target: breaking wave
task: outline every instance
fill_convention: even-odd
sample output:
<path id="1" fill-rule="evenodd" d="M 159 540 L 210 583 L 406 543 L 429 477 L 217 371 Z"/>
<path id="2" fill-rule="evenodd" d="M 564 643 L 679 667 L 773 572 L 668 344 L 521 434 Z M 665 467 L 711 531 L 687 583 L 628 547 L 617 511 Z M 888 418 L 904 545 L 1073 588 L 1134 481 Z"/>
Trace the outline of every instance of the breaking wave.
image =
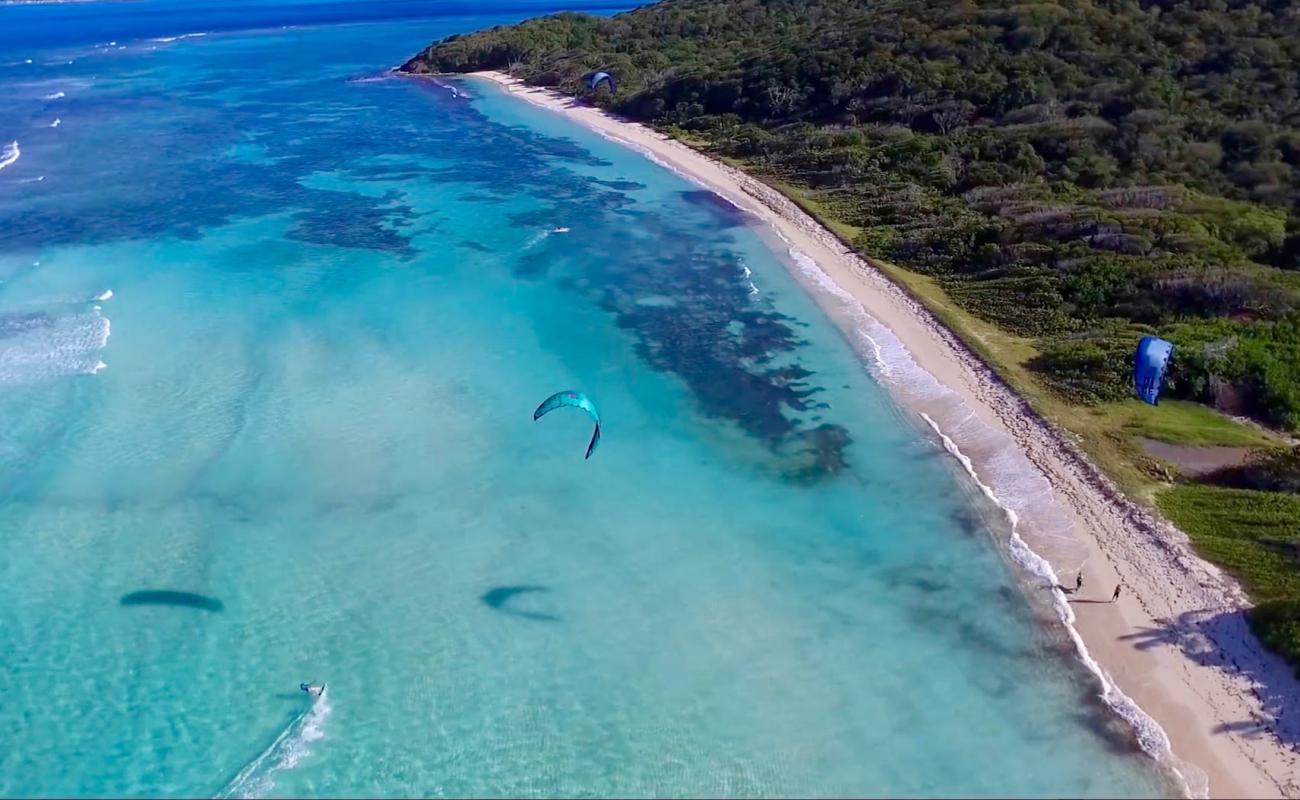
<path id="1" fill-rule="evenodd" d="M 21 154 L 18 141 L 14 140 L 9 144 L 0 149 L 0 170 L 10 166 L 18 160 Z"/>

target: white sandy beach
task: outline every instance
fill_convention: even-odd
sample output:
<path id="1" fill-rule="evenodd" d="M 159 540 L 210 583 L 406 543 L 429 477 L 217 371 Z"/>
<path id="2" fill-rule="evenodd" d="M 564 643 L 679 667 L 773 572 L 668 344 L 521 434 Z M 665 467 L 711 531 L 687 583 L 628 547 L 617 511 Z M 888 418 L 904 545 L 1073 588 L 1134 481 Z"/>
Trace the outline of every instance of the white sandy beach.
<path id="1" fill-rule="evenodd" d="M 921 414 L 965 457 L 976 480 L 1017 516 L 1016 533 L 1049 563 L 1061 582 L 1072 586 L 1081 564 L 1085 587 L 1072 602 L 1054 589 L 1041 561 L 1022 556 L 1028 586 L 1055 594 L 1055 608 L 1081 637 L 1085 662 L 1094 661 L 1109 704 L 1131 721 L 1142 746 L 1181 772 L 1191 794 L 1219 797 L 1300 797 L 1300 718 L 1290 710 L 1300 695 L 1300 686 L 1287 664 L 1266 651 L 1250 633 L 1242 612 L 1249 605 L 1239 587 L 1216 568 L 1194 556 L 1181 532 L 1126 500 L 1082 455 L 1068 435 L 1041 419 L 929 313 L 780 193 L 752 178 L 640 124 L 625 121 L 561 94 L 525 86 L 503 73 L 483 72 L 476 77 L 498 84 L 521 99 L 552 110 L 653 157 L 768 224 L 796 251 L 810 259 L 847 303 L 859 303 L 871 319 L 859 318 L 853 335 L 866 335 L 876 349 L 903 346 L 920 369 L 893 379 L 888 370 L 882 376 L 906 406 Z M 1108 602 L 1117 582 L 1124 586 L 1119 602 Z"/>

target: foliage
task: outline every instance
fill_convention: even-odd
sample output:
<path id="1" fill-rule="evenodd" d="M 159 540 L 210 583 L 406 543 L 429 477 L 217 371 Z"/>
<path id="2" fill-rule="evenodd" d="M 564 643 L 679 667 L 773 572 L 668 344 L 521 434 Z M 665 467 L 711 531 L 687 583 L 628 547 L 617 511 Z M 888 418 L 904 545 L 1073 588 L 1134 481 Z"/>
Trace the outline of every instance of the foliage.
<path id="1" fill-rule="evenodd" d="M 1211 403 L 1237 413 L 1253 413 L 1276 424 L 1294 429 L 1300 425 L 1300 317 L 1292 316 L 1284 320 L 1247 322 L 1231 319 L 1199 320 L 1180 323 L 1171 327 L 1171 334 L 1181 348 L 1173 366 L 1172 383 L 1176 395 Z"/>
<path id="2" fill-rule="evenodd" d="M 1130 388 L 1133 358 L 1131 341 L 1126 338 L 1088 338 L 1054 340 L 1027 365 L 1037 372 L 1057 395 L 1070 402 L 1093 405 L 1109 401 L 1120 401 L 1130 396 Z"/>

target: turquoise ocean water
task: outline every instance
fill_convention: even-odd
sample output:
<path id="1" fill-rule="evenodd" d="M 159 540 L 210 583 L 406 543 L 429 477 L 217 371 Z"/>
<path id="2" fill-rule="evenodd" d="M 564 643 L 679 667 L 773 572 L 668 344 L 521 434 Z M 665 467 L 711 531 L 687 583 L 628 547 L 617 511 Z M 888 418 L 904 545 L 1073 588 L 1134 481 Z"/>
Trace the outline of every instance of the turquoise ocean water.
<path id="1" fill-rule="evenodd" d="M 523 12 L 358 22 L 367 12 L 351 5 L 351 19 L 315 25 L 205 28 L 199 14 L 166 31 L 118 26 L 101 38 L 60 35 L 0 41 L 0 245 L 0 794 L 169 796 L 420 795 L 1159 795 L 1171 788 L 1096 700 L 1096 688 L 1019 588 L 975 495 L 937 445 L 897 406 L 751 223 L 722 202 L 636 154 L 476 81 L 446 87 L 378 76 L 435 37 L 520 18 Z M 590 421 L 576 410 L 530 419 L 539 400 L 565 387 L 590 393 L 606 419 L 602 446 L 584 462 Z M 309 679 L 328 683 L 327 696 L 311 704 L 296 688 Z"/>

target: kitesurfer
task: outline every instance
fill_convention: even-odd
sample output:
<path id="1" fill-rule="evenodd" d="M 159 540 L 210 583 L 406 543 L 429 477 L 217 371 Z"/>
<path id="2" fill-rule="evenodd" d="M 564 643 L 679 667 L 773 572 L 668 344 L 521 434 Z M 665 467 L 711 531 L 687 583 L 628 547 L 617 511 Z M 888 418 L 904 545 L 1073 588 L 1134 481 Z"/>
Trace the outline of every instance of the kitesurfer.
<path id="1" fill-rule="evenodd" d="M 1112 603 L 1117 601 L 1120 596 L 1121 592 L 1121 585 L 1117 584 L 1114 590 L 1111 600 Z"/>
<path id="2" fill-rule="evenodd" d="M 1075 591 L 1076 593 L 1080 591 L 1082 587 L 1083 583 L 1083 577 L 1080 571 L 1077 576 L 1076 581 Z"/>
<path id="3" fill-rule="evenodd" d="M 323 692 L 325 688 L 323 684 L 319 687 L 309 683 L 300 683 L 300 690 L 313 696 L 319 697 Z"/>

